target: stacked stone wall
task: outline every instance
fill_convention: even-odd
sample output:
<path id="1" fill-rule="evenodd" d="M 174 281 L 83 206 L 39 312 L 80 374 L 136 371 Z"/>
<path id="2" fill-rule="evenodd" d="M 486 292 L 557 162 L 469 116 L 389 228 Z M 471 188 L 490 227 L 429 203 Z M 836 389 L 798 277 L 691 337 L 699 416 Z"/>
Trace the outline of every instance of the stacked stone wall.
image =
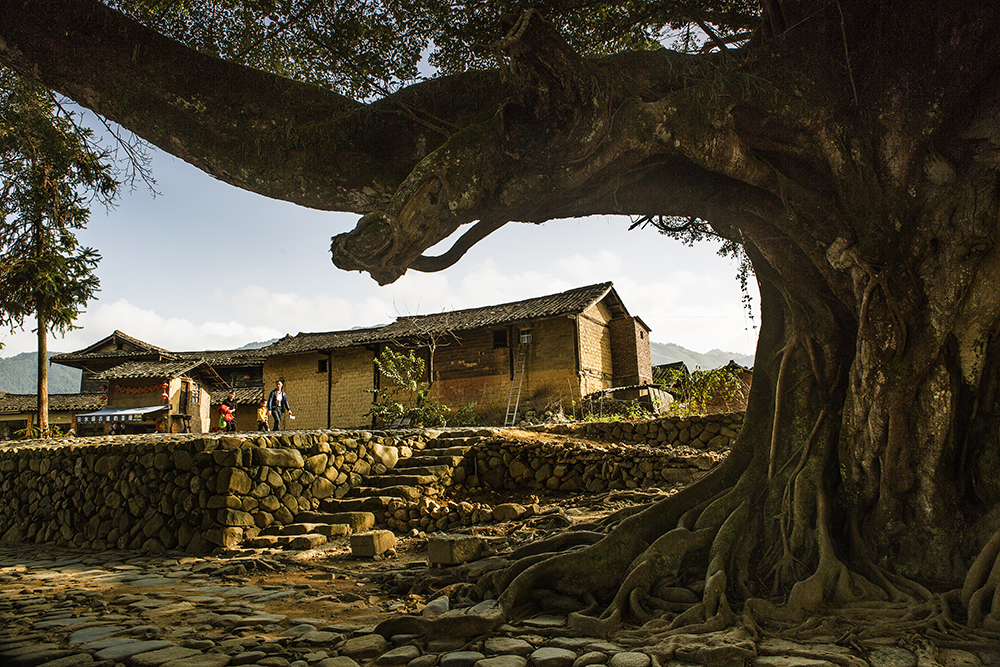
<path id="1" fill-rule="evenodd" d="M 488 436 L 469 452 L 452 476 L 452 490 L 540 491 L 545 490 L 572 493 L 657 488 L 666 491 L 678 485 L 692 482 L 705 474 L 725 458 L 742 425 L 742 412 L 640 422 L 576 423 L 532 427 L 533 431 L 566 435 L 568 440 L 553 442 L 514 442 L 496 435 Z M 394 530 L 450 531 L 461 527 L 533 516 L 540 509 L 535 503 L 523 506 L 513 502 L 496 506 L 475 502 L 424 498 L 416 504 L 402 501 L 392 501 L 378 517 L 378 523 Z M 607 444 L 571 440 L 585 435 L 605 439 Z M 681 433 L 686 429 L 687 444 L 680 442 Z M 701 432 L 715 434 L 702 440 Z"/>
<path id="2" fill-rule="evenodd" d="M 669 416 L 647 421 L 618 421 L 577 423 L 565 425 L 537 425 L 533 430 L 557 434 L 573 435 L 610 442 L 656 446 L 689 446 L 716 451 L 729 450 L 742 427 L 744 412 L 734 412 L 705 415 Z"/>
<path id="3" fill-rule="evenodd" d="M 742 413 L 708 415 L 635 422 L 604 422 L 534 427 L 535 431 L 607 441 L 606 445 L 575 443 L 518 443 L 496 438 L 480 444 L 453 476 L 454 483 L 472 488 L 512 489 L 525 488 L 537 490 L 602 492 L 608 490 L 666 486 L 695 479 L 724 458 L 742 426 Z"/>
<path id="4" fill-rule="evenodd" d="M 289 524 L 298 512 L 317 509 L 323 499 L 343 496 L 366 475 L 378 474 L 394 466 L 400 456 L 410 456 L 413 447 L 422 447 L 428 435 L 417 432 L 388 435 L 366 432 L 316 431 L 303 433 L 241 437 L 156 435 L 83 438 L 36 446 L 27 445 L 0 450 L 0 540 L 33 542 L 94 549 L 180 549 L 195 553 L 231 546 L 253 537 L 272 523 Z"/>
<path id="5" fill-rule="evenodd" d="M 45 543 L 91 549 L 179 549 L 198 554 L 252 539 L 271 524 L 289 524 L 300 511 L 319 510 L 322 500 L 342 497 L 369 476 L 383 473 L 442 433 L 431 429 L 383 432 L 326 430 L 263 434 L 106 436 L 27 443 L 0 448 L 0 541 Z M 696 479 L 724 459 L 742 424 L 742 413 L 636 422 L 604 422 L 533 427 L 535 431 L 569 436 L 565 441 L 511 442 L 492 428 L 481 431 L 486 437 L 470 450 L 451 476 L 452 490 L 477 489 L 588 492 L 649 487 L 665 488 Z M 399 530 L 433 527 L 441 530 L 495 519 L 493 509 L 465 503 L 412 507 L 400 500 L 381 514 L 380 523 Z M 604 440 L 594 444 L 572 440 L 574 435 Z"/>

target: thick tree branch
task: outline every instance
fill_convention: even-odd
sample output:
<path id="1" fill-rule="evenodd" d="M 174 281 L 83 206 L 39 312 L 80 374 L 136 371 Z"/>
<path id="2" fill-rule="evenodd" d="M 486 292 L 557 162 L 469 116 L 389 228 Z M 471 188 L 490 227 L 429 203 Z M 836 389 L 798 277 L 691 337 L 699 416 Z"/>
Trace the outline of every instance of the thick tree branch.
<path id="1" fill-rule="evenodd" d="M 158 34 L 92 0 L 4 0 L 0 2 L 0 60 L 21 73 L 33 77 L 219 179 L 263 195 L 321 209 L 366 212 L 385 200 L 424 154 L 442 141 L 441 133 L 428 130 L 408 109 L 419 109 L 422 116 L 444 119 L 453 127 L 462 127 L 497 105 L 503 92 L 495 73 L 471 73 L 462 77 L 420 84 L 368 106 L 316 86 L 302 84 L 200 54 Z"/>

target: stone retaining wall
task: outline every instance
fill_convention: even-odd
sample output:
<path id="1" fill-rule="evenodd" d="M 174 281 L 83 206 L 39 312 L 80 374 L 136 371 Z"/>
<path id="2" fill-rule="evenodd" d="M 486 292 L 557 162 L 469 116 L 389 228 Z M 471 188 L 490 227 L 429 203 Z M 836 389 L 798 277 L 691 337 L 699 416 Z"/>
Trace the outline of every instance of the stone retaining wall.
<path id="1" fill-rule="evenodd" d="M 713 467 L 724 458 L 725 453 L 698 450 L 691 447 L 652 447 L 644 445 L 612 445 L 604 447 L 550 443 L 524 443 L 494 442 L 478 446 L 473 459 L 455 471 L 452 482 L 471 488 L 548 490 L 553 491 L 597 493 L 612 490 L 646 487 L 667 487 L 692 480 Z"/>
<path id="2" fill-rule="evenodd" d="M 744 412 L 665 417 L 654 420 L 632 422 L 626 421 L 590 422 L 535 426 L 530 429 L 540 432 L 573 436 L 618 443 L 657 446 L 667 445 L 676 447 L 687 446 L 714 451 L 729 450 L 742 427 Z"/>
<path id="3" fill-rule="evenodd" d="M 365 475 L 382 472 L 394 466 L 400 456 L 410 456 L 412 446 L 422 447 L 427 436 L 419 433 L 385 435 L 376 433 L 316 431 L 293 434 L 263 434 L 251 437 L 153 435 L 74 439 L 34 445 L 0 448 L 0 540 L 36 542 L 95 549 L 119 548 L 158 551 L 175 548 L 197 553 L 223 546 L 229 547 L 254 536 L 273 522 L 289 523 L 299 511 L 318 509 L 321 499 L 342 496 Z"/>
<path id="4" fill-rule="evenodd" d="M 306 431 L 280 434 L 119 436 L 16 443 L 0 447 L 0 541 L 46 543 L 92 549 L 180 549 L 195 553 L 233 546 L 256 536 L 271 524 L 289 524 L 300 511 L 318 510 L 323 499 L 342 497 L 369 475 L 382 473 L 424 446 L 439 432 L 414 430 L 386 432 L 348 431 Z M 489 436 L 467 454 L 450 479 L 455 489 L 520 489 L 593 492 L 644 487 L 666 487 L 698 477 L 723 459 L 742 422 L 741 414 L 633 423 L 594 423 L 535 427 L 539 432 L 609 438 L 609 444 L 562 442 L 513 442 Z M 424 502 L 415 506 L 400 500 L 380 515 L 380 523 L 401 531 L 416 527 L 441 530 L 494 520 L 493 508 L 463 503 Z"/>
<path id="5" fill-rule="evenodd" d="M 665 490 L 677 484 L 688 483 L 703 475 L 726 456 L 742 425 L 742 412 L 703 416 L 673 417 L 644 422 L 602 422 L 530 426 L 534 432 L 567 436 L 560 442 L 514 442 L 498 437 L 488 437 L 476 445 L 452 474 L 452 490 L 512 490 L 523 489 L 597 493 L 609 490 L 661 487 Z M 378 523 L 394 530 L 450 531 L 460 527 L 531 516 L 539 508 L 510 503 L 497 507 L 476 503 L 424 499 L 418 503 L 393 501 L 379 517 Z M 605 440 L 607 444 L 595 444 L 588 439 Z M 585 437 L 587 442 L 573 441 Z"/>

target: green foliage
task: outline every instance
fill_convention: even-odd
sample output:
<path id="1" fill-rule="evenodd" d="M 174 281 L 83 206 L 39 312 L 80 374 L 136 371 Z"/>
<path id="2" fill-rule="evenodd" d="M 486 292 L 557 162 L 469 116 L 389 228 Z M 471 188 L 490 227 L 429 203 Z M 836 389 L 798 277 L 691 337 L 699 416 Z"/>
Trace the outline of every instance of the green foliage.
<path id="1" fill-rule="evenodd" d="M 99 282 L 93 272 L 100 258 L 94 249 L 80 246 L 73 231 L 84 228 L 89 217 L 88 199 L 95 196 L 109 203 L 116 194 L 119 185 L 113 176 L 113 167 L 106 162 L 107 154 L 93 148 L 90 131 L 79 127 L 55 104 L 47 90 L 6 70 L 0 70 L 0 174 L 4 182 L 0 194 L 0 324 L 14 330 L 23 326 L 26 318 L 34 314 L 42 325 L 61 333 L 71 330 L 75 319 L 98 290 Z"/>
<path id="2" fill-rule="evenodd" d="M 460 427 L 469 427 L 479 425 L 479 417 L 475 411 L 476 403 L 471 403 L 460 408 L 448 422 L 448 425 Z"/>
<path id="3" fill-rule="evenodd" d="M 38 425 L 33 425 L 27 428 L 15 430 L 13 434 L 15 438 L 28 440 L 33 439 L 39 439 L 46 436 Z M 48 431 L 47 437 L 61 437 L 65 435 L 57 425 L 50 425 Z"/>
<path id="4" fill-rule="evenodd" d="M 430 390 L 430 383 L 424 382 L 425 361 L 410 350 L 405 355 L 386 348 L 375 360 L 386 386 L 363 390 L 373 395 L 373 404 L 366 416 L 374 417 L 377 424 L 387 426 L 401 421 L 413 425 L 422 425 L 426 427 L 444 426 L 450 409 L 442 404 L 426 400 Z"/>
<path id="5" fill-rule="evenodd" d="M 634 421 L 642 421 L 655 419 L 659 416 L 650 410 L 648 406 L 637 401 L 622 402 L 616 401 L 607 409 L 600 403 L 597 411 L 584 411 L 582 421 L 591 422 Z"/>
<path id="6" fill-rule="evenodd" d="M 743 43 L 759 20 L 759 4 L 750 0 L 681 0 L 677 2 L 629 1 L 607 0 L 583 3 L 558 0 L 455 3 L 438 0 L 338 0 L 330 3 L 311 0 L 111 0 L 107 3 L 158 31 L 204 53 L 363 98 L 381 95 L 418 78 L 421 59 L 445 74 L 496 67 L 498 54 L 495 46 L 526 10 L 535 9 L 583 55 L 600 56 L 627 50 L 658 49 L 663 44 L 686 51 Z"/>
<path id="7" fill-rule="evenodd" d="M 747 395 L 747 386 L 738 374 L 730 366 L 708 370 L 697 369 L 689 374 L 673 369 L 665 380 L 661 380 L 661 384 L 678 400 L 670 406 L 670 413 L 675 415 L 704 414 L 713 406 L 721 406 L 728 410 L 745 406 Z"/>

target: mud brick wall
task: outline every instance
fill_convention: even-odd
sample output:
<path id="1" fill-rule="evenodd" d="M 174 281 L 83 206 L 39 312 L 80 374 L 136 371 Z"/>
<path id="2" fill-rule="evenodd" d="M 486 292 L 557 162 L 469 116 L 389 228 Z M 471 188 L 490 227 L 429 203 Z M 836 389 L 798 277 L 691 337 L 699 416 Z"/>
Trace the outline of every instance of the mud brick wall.
<path id="1" fill-rule="evenodd" d="M 361 428 L 370 420 L 364 416 L 371 407 L 372 395 L 363 390 L 373 387 L 374 367 L 374 353 L 365 349 L 350 348 L 342 350 L 335 350 L 330 354 L 308 353 L 265 360 L 263 375 L 265 400 L 274 388 L 276 380 L 282 380 L 295 421 L 283 420 L 283 427 L 288 430 L 339 428 Z M 327 370 L 320 370 L 324 361 Z"/>

